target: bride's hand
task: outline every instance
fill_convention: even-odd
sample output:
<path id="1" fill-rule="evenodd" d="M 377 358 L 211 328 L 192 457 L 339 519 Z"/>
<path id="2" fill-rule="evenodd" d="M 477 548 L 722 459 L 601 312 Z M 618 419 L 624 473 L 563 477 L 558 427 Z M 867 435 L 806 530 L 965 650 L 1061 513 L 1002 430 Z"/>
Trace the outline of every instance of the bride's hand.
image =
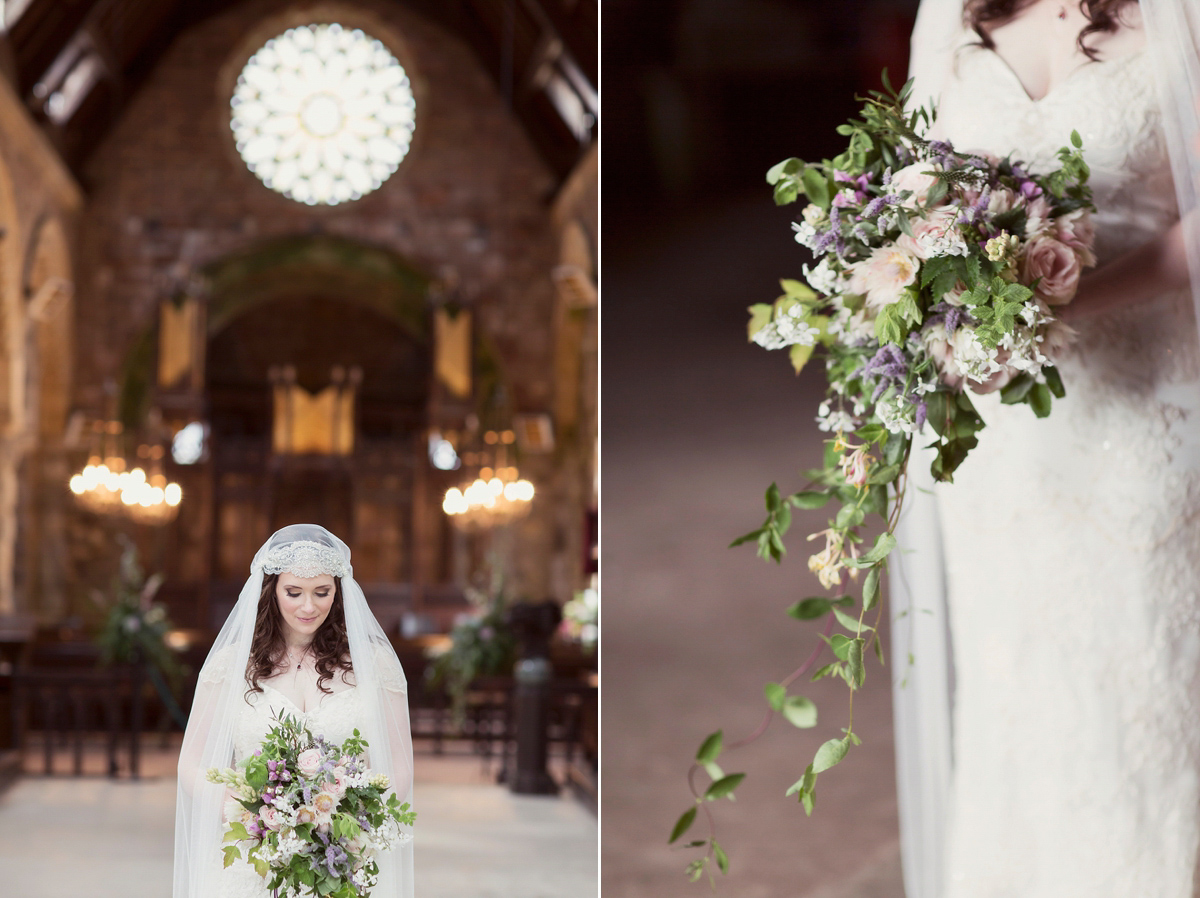
<path id="1" fill-rule="evenodd" d="M 1178 221 L 1160 237 L 1151 240 L 1082 277 L 1076 294 L 1071 303 L 1055 310 L 1060 320 L 1073 325 L 1121 307 L 1128 307 L 1170 291 L 1186 288 L 1190 284 L 1182 224 Z"/>

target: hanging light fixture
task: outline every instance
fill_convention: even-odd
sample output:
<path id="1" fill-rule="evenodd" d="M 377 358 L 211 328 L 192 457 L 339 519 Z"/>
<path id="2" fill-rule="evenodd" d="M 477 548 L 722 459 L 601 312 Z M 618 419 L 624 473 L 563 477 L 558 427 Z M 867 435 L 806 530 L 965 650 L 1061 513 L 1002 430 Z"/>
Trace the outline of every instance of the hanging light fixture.
<path id="1" fill-rule="evenodd" d="M 535 490 L 531 481 L 521 478 L 517 466 L 507 464 L 507 453 L 515 438 L 514 432 L 510 429 L 501 431 L 490 430 L 483 433 L 483 446 L 473 452 L 466 453 L 463 459 L 469 463 L 473 461 L 479 465 L 476 478 L 447 490 L 442 507 L 455 525 L 463 529 L 475 530 L 501 526 L 526 515 L 530 509 Z"/>
<path id="2" fill-rule="evenodd" d="M 70 478 L 69 487 L 77 502 L 83 508 L 97 514 L 124 515 L 139 523 L 150 525 L 166 524 L 177 516 L 183 492 L 179 484 L 168 481 L 162 471 L 163 446 L 159 445 L 143 445 L 138 448 L 139 463 L 130 470 L 119 448 L 123 427 L 119 421 L 98 421 L 93 424 L 93 450 L 84 468 Z M 142 463 L 151 469 L 148 475 Z"/>

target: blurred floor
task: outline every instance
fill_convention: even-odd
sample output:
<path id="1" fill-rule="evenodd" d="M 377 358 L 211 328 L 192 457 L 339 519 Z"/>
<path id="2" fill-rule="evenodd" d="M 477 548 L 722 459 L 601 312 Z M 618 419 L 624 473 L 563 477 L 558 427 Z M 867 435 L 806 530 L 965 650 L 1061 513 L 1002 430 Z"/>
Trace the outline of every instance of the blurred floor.
<path id="1" fill-rule="evenodd" d="M 173 740 L 164 748 L 157 737 L 145 741 L 141 781 L 27 775 L 0 795 L 0 894 L 47 898 L 167 898 L 171 893 L 177 744 Z M 596 895 L 596 818 L 573 798 L 516 796 L 496 784 L 478 758 L 466 755 L 417 755 L 414 805 L 418 808 L 416 892 L 423 898 L 569 898 Z M 99 740 L 85 755 L 85 771 L 104 766 Z M 69 769 L 66 753 L 57 756 L 57 770 Z"/>
<path id="2" fill-rule="evenodd" d="M 684 773 L 704 735 L 721 726 L 729 742 L 754 730 L 765 711 L 762 687 L 796 669 L 815 644 L 817 628 L 782 614 L 792 601 L 824 592 L 807 570 L 805 535 L 825 527 L 825 511 L 797 513 L 788 542 L 791 554 L 779 568 L 756 559 L 753 548 L 725 549 L 732 538 L 762 523 L 762 492 L 774 480 L 787 491 L 801 487 L 801 470 L 818 464 L 822 445 L 812 419 L 821 394 L 816 378 L 792 376 L 784 353 L 769 353 L 745 341 L 746 306 L 777 297 L 779 277 L 798 277 L 801 260 L 788 227 L 790 209 L 775 209 L 766 192 L 685 209 L 605 211 L 602 342 L 603 526 L 602 895 L 606 898 L 670 898 L 708 894 L 708 886 L 688 884 L 681 871 L 695 853 L 667 848 L 668 830 L 690 803 Z M 901 898 L 888 675 L 871 661 L 865 688 L 855 700 L 855 729 L 865 741 L 840 766 L 821 775 L 813 819 L 784 794 L 821 744 L 846 725 L 846 688 L 829 680 L 793 687 L 817 701 L 821 716 L 817 729 L 801 731 L 777 720 L 758 743 L 720 759 L 726 772 L 749 771 L 734 803 L 717 803 L 718 839 L 731 856 L 732 870 L 717 892 L 742 898 Z M 707 835 L 698 824 L 689 837 Z"/>

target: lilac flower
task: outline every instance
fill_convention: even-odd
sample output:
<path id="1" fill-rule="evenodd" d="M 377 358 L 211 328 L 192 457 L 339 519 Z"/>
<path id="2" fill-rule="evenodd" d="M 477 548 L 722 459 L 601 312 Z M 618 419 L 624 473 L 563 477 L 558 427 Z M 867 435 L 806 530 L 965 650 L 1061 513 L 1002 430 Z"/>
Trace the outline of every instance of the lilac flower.
<path id="1" fill-rule="evenodd" d="M 819 236 L 813 245 L 812 250 L 814 255 L 818 256 L 828 251 L 829 246 L 834 243 L 840 235 L 836 226 L 829 229 Z"/>
<path id="2" fill-rule="evenodd" d="M 881 347 L 874 356 L 857 374 L 879 377 L 871 401 L 875 403 L 892 384 L 902 384 L 908 373 L 908 364 L 900 348 L 890 343 Z"/>
<path id="3" fill-rule="evenodd" d="M 881 183 L 884 187 L 890 185 L 892 178 L 892 170 L 890 166 L 884 169 L 881 179 Z"/>
<path id="4" fill-rule="evenodd" d="M 908 399 L 916 405 L 915 422 L 916 429 L 920 431 L 923 427 L 927 419 L 928 410 L 926 401 L 915 393 L 909 395 Z"/>
<path id="5" fill-rule="evenodd" d="M 947 335 L 953 335 L 962 324 L 972 323 L 973 319 L 965 309 L 943 301 L 932 307 L 930 316 L 926 320 L 927 325 L 942 322 L 946 331 Z"/>
<path id="6" fill-rule="evenodd" d="M 874 199 L 863 209 L 862 214 L 858 216 L 860 220 L 866 218 L 872 218 L 877 216 L 888 206 L 899 202 L 900 198 L 899 194 L 888 194 Z"/>

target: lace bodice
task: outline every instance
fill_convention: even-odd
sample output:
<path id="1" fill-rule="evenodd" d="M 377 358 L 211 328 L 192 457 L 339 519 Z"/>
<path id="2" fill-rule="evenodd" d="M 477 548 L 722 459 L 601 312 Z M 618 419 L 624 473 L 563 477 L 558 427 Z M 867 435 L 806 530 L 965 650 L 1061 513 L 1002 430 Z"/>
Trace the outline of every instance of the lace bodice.
<path id="1" fill-rule="evenodd" d="M 235 761 L 253 753 L 260 746 L 279 715 L 288 714 L 295 716 L 317 736 L 323 736 L 329 741 L 339 743 L 350 737 L 361 718 L 361 709 L 357 688 L 351 688 L 325 695 L 318 706 L 306 712 L 301 710 L 287 697 L 269 684 L 262 682 L 263 693 L 250 693 L 246 700 L 250 703 L 242 709 L 234 735 Z"/>

